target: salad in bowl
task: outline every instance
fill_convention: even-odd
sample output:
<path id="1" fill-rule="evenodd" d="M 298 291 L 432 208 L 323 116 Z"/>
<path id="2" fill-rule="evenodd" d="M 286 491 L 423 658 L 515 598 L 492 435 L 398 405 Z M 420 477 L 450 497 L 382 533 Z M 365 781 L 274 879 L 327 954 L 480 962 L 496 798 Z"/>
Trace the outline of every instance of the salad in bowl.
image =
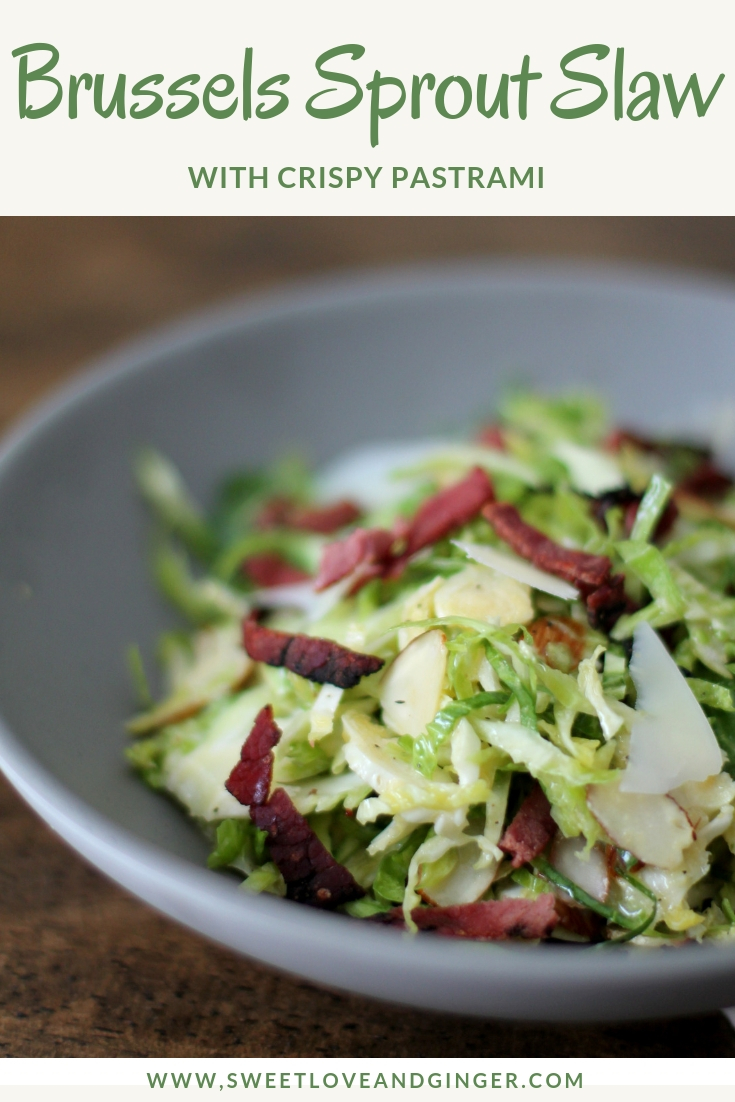
<path id="1" fill-rule="evenodd" d="M 546 940 L 584 945 L 623 942 L 651 947 L 735 936 L 735 487 L 705 446 L 676 439 L 649 439 L 609 424 L 603 403 L 588 395 L 549 396 L 514 390 L 491 419 L 462 440 L 439 439 L 358 449 L 313 477 L 294 459 L 226 478 L 209 513 L 198 508 L 169 460 L 150 449 L 139 455 L 136 480 L 155 517 L 153 568 L 158 585 L 188 624 L 158 641 L 166 691 L 154 701 L 137 647 L 129 653 L 142 708 L 130 721 L 129 761 L 147 783 L 177 800 L 212 839 L 209 867 L 233 871 L 247 891 L 264 892 L 415 933 L 486 940 Z"/>

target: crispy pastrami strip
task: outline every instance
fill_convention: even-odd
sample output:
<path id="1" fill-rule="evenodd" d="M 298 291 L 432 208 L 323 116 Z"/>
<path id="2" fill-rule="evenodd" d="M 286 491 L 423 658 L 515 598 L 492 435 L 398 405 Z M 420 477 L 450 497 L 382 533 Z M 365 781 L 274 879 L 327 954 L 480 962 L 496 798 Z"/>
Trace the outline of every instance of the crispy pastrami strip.
<path id="1" fill-rule="evenodd" d="M 274 497 L 266 502 L 255 519 L 255 526 L 260 529 L 270 529 L 286 526 L 287 519 L 295 504 L 290 498 L 282 497 Z"/>
<path id="2" fill-rule="evenodd" d="M 329 535 L 350 524 L 354 523 L 361 515 L 361 510 L 356 504 L 348 500 L 342 500 L 335 503 L 319 507 L 308 507 L 294 508 L 287 522 L 288 527 L 320 534 Z"/>
<path id="3" fill-rule="evenodd" d="M 360 508 L 354 503 L 348 500 L 343 500 L 323 506 L 302 506 L 288 498 L 274 498 L 263 507 L 256 521 L 256 526 L 262 529 L 282 527 L 328 535 L 333 533 L 357 520 L 361 514 Z"/>
<path id="4" fill-rule="evenodd" d="M 610 434 L 604 444 L 607 449 L 614 452 L 618 452 L 625 446 L 630 446 L 646 453 L 659 455 L 667 462 L 684 455 L 690 462 L 701 463 L 712 459 L 712 449 L 697 443 L 683 441 L 659 440 L 643 437 L 633 432 L 623 429 L 617 429 Z"/>
<path id="5" fill-rule="evenodd" d="M 243 643 L 246 653 L 254 660 L 278 667 L 284 667 L 301 676 L 318 683 L 327 683 L 346 689 L 354 687 L 362 678 L 378 671 L 384 664 L 384 660 L 375 656 L 354 652 L 330 640 L 298 634 L 290 634 L 265 627 L 258 622 L 257 614 L 252 613 L 245 620 L 243 626 Z"/>
<path id="6" fill-rule="evenodd" d="M 477 940 L 505 940 L 513 938 L 535 939 L 549 937 L 558 923 L 555 897 L 550 893 L 544 893 L 533 899 L 512 898 L 440 907 L 417 907 L 410 914 L 419 930 L 432 931 L 443 936 L 467 938 Z M 404 926 L 403 913 L 399 907 L 385 914 L 375 916 L 375 920 L 387 925 Z"/>
<path id="7" fill-rule="evenodd" d="M 538 856 L 545 848 L 558 829 L 552 817 L 549 802 L 540 786 L 536 783 L 500 839 L 499 848 L 512 857 L 512 868 L 518 868 Z"/>
<path id="8" fill-rule="evenodd" d="M 267 705 L 258 713 L 251 731 L 244 743 L 241 752 L 240 760 L 234 768 L 225 784 L 225 788 L 242 804 L 252 808 L 265 804 L 268 799 L 273 771 L 273 749 L 280 740 L 281 732 L 274 720 L 271 706 Z"/>
<path id="9" fill-rule="evenodd" d="M 636 512 L 642 496 L 635 493 L 629 486 L 617 489 L 607 491 L 591 498 L 590 503 L 591 513 L 603 529 L 606 530 L 605 516 L 608 510 L 616 506 L 623 508 L 626 519 L 626 533 L 629 534 L 630 530 L 627 523 L 629 508 L 635 507 Z M 635 516 L 634 512 L 633 521 Z"/>
<path id="10" fill-rule="evenodd" d="M 281 788 L 275 790 L 266 804 L 251 806 L 250 813 L 252 820 L 258 828 L 268 833 L 270 855 L 286 882 L 288 899 L 320 908 L 330 909 L 364 896 L 364 891 L 356 882 L 348 870 L 334 860 L 304 818 L 296 809 L 287 793 Z"/>
<path id="11" fill-rule="evenodd" d="M 620 506 L 623 510 L 625 536 L 629 537 L 633 528 L 642 496 L 627 487 L 617 490 L 608 491 L 591 499 L 591 512 L 604 531 L 607 531 L 605 516 L 607 511 L 615 506 Z M 654 541 L 662 540 L 668 535 L 678 515 L 678 510 L 672 498 L 667 504 L 655 530 Z"/>
<path id="12" fill-rule="evenodd" d="M 481 428 L 477 435 L 476 440 L 479 444 L 496 450 L 505 451 L 505 439 L 501 428 L 495 424 L 490 424 Z"/>
<path id="13" fill-rule="evenodd" d="M 574 903 L 557 898 L 556 903 L 559 925 L 571 932 L 594 942 L 600 941 L 604 939 L 605 920 L 602 916 L 587 908 Z"/>
<path id="14" fill-rule="evenodd" d="M 721 498 L 733 487 L 733 480 L 727 475 L 721 471 L 709 460 L 704 460 L 693 472 L 682 480 L 677 487 L 677 491 L 708 499 L 716 499 Z"/>
<path id="15" fill-rule="evenodd" d="M 539 567 L 577 587 L 587 607 L 590 624 L 595 628 L 609 632 L 622 614 L 633 607 L 625 594 L 623 574 L 611 576 L 612 562 L 605 556 L 598 556 L 562 547 L 522 520 L 514 506 L 506 503 L 493 503 L 482 509 L 482 514 L 493 526 L 498 535 L 517 553 Z"/>
<path id="16" fill-rule="evenodd" d="M 345 539 L 331 543 L 324 549 L 320 566 L 315 585 L 315 590 L 320 591 L 350 575 L 355 575 L 355 584 L 352 588 L 353 592 L 367 581 L 382 574 L 389 556 L 395 537 L 391 532 L 383 529 L 370 529 L 358 528 Z"/>
<path id="17" fill-rule="evenodd" d="M 482 514 L 492 525 L 497 533 L 515 552 L 535 565 L 579 588 L 583 594 L 600 586 L 609 579 L 612 564 L 608 558 L 565 548 L 546 537 L 542 532 L 524 522 L 513 505 L 506 503 L 491 503 L 482 510 Z"/>
<path id="18" fill-rule="evenodd" d="M 586 604 L 590 625 L 595 629 L 609 634 L 623 613 L 635 611 L 635 606 L 624 592 L 624 577 L 621 573 L 612 576 L 602 585 L 587 595 Z"/>
<path id="19" fill-rule="evenodd" d="M 463 526 L 478 515 L 483 506 L 494 499 L 493 485 L 484 470 L 476 466 L 459 482 L 444 489 L 424 502 L 410 523 L 405 539 L 406 545 L 401 554 L 390 564 L 387 575 L 390 579 L 399 577 L 409 559 L 420 550 L 446 537 L 453 531 Z"/>
<path id="20" fill-rule="evenodd" d="M 310 575 L 292 564 L 276 552 L 262 552 L 248 557 L 242 564 L 241 569 L 256 585 L 262 588 L 270 588 L 275 586 L 295 584 L 309 579 Z"/>

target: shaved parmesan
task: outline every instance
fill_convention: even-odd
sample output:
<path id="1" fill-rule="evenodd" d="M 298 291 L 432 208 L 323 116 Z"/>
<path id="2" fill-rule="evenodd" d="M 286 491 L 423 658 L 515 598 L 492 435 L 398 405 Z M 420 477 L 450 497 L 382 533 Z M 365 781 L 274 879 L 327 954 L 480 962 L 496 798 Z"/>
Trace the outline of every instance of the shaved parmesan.
<path id="1" fill-rule="evenodd" d="M 256 591 L 249 596 L 255 607 L 269 609 L 295 609 L 304 613 L 309 621 L 314 622 L 328 615 L 345 596 L 351 584 L 352 579 L 348 577 L 319 593 L 315 592 L 313 580 L 265 588 Z"/>
<path id="2" fill-rule="evenodd" d="M 589 809 L 616 845 L 631 852 L 642 862 L 664 869 L 675 869 L 681 864 L 684 851 L 694 842 L 694 832 L 686 814 L 672 798 L 666 795 L 624 792 L 616 783 L 589 786 L 587 798 Z"/>
<path id="3" fill-rule="evenodd" d="M 652 627 L 644 621 L 636 627 L 630 671 L 637 690 L 636 715 L 632 723 L 628 761 L 620 785 L 621 792 L 662 794 L 690 781 L 702 781 L 721 771 L 723 762 L 722 754 L 710 724 L 677 665 Z"/>
<path id="4" fill-rule="evenodd" d="M 434 629 L 419 636 L 398 655 L 382 681 L 380 698 L 384 722 L 399 734 L 407 734 L 415 738 L 423 732 L 427 724 L 433 720 L 440 706 L 446 672 L 447 660 L 446 640 L 443 631 Z"/>
<path id="5" fill-rule="evenodd" d="M 566 466 L 572 486 L 581 492 L 595 496 L 608 491 L 625 487 L 625 477 L 613 456 L 593 448 L 585 447 L 569 441 L 560 441 L 553 447 L 553 454 Z"/>
<path id="6" fill-rule="evenodd" d="M 522 559 L 509 555 L 490 546 L 460 541 L 453 541 L 455 545 L 474 561 L 527 585 L 565 600 L 576 600 L 579 595 L 577 590 L 566 582 L 536 567 Z"/>
<path id="7" fill-rule="evenodd" d="M 320 498 L 325 501 L 332 501 L 347 497 L 356 500 L 368 510 L 383 507 L 399 502 L 410 491 L 412 484 L 419 486 L 421 479 L 417 474 L 412 480 L 398 479 L 394 476 L 396 471 L 422 462 L 429 456 L 444 449 L 447 445 L 446 441 L 439 439 L 421 439 L 416 441 L 386 442 L 364 445 L 344 453 L 335 459 L 323 469 L 318 478 L 317 487 Z"/>

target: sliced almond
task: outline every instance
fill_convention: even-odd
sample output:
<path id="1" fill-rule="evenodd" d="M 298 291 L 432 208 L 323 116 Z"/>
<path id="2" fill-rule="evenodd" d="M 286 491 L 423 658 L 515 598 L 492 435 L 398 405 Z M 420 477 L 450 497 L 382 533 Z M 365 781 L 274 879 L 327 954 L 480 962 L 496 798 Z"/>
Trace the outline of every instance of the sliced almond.
<path id="1" fill-rule="evenodd" d="M 642 862 L 664 869 L 674 869 L 680 866 L 684 851 L 694 840 L 694 832 L 685 811 L 668 795 L 622 792 L 617 784 L 591 785 L 587 792 L 587 802 L 590 810 L 616 845 L 631 852 Z"/>
<path id="2" fill-rule="evenodd" d="M 398 734 L 406 734 L 415 738 L 423 732 L 427 724 L 433 719 L 440 707 L 446 673 L 447 659 L 446 637 L 440 629 L 434 629 L 422 634 L 401 651 L 389 669 L 382 683 L 380 700 L 383 711 L 383 721 Z"/>
<path id="3" fill-rule="evenodd" d="M 600 902 L 605 902 L 609 889 L 609 874 L 603 850 L 597 846 L 593 847 L 587 856 L 583 856 L 586 845 L 585 839 L 581 837 L 571 838 L 560 837 L 553 845 L 551 853 L 551 864 L 559 872 L 580 887 L 589 895 Z"/>
<path id="4" fill-rule="evenodd" d="M 402 620 L 407 621 L 419 621 L 432 619 L 435 615 L 434 598 L 436 592 L 444 583 L 444 579 L 440 575 L 419 588 L 407 597 L 404 603 L 402 611 Z M 404 649 L 416 638 L 423 633 L 425 629 L 420 628 L 402 627 L 398 633 L 398 642 L 400 650 Z"/>
<path id="5" fill-rule="evenodd" d="M 496 624 L 500 626 L 513 623 L 526 623 L 533 619 L 534 615 L 529 586 L 486 566 L 472 564 L 446 580 L 434 595 L 434 605 L 437 617 L 461 616 Z"/>

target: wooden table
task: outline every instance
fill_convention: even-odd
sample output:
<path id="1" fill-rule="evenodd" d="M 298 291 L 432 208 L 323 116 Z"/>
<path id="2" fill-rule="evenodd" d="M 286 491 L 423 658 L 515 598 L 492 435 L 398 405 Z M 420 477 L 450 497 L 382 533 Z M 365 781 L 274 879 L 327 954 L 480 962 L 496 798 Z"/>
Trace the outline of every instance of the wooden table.
<path id="1" fill-rule="evenodd" d="M 90 869 L 47 830 L 4 782 L 0 782 L 0 1053 L 6 1056 L 428 1056 L 440 1051 L 445 1056 L 735 1056 L 735 1035 L 721 1016 L 609 1027 L 526 1027 L 408 1011 L 323 990 L 243 960 L 161 918 Z M 342 268 L 447 258 L 519 255 L 628 259 L 698 267 L 730 274 L 735 273 L 735 219 L 212 219 L 0 219 L 0 426 L 5 425 L 53 385 L 70 375 L 90 356 L 139 331 L 221 297 L 271 285 L 285 279 Z"/>

